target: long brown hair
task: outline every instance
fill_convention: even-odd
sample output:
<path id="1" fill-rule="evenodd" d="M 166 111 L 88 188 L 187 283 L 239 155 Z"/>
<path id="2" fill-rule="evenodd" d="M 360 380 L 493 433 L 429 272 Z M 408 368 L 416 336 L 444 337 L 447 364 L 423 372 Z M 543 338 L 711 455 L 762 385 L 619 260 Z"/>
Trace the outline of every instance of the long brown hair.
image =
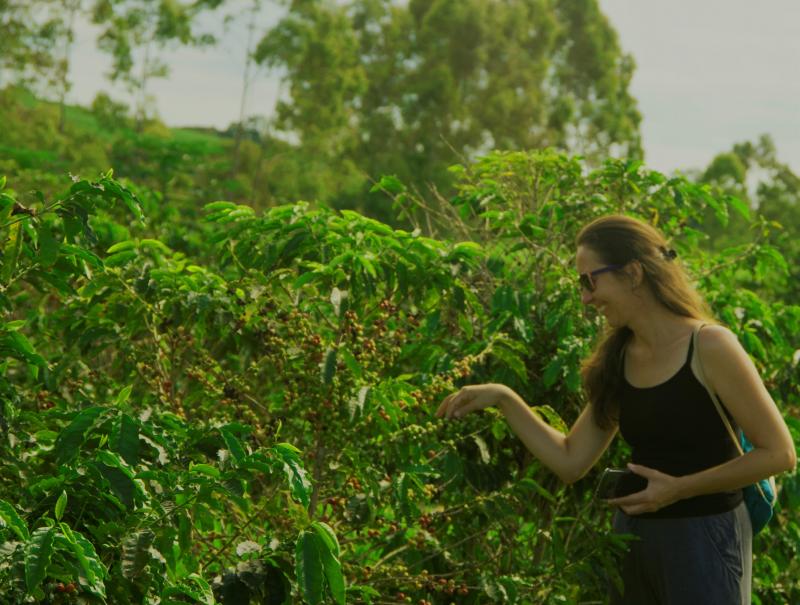
<path id="1" fill-rule="evenodd" d="M 590 249 L 606 264 L 624 265 L 637 259 L 643 268 L 643 282 L 650 290 L 658 302 L 677 315 L 704 320 L 715 323 L 709 307 L 691 284 L 683 267 L 674 259 L 675 253 L 671 250 L 664 236 L 655 227 L 636 219 L 622 215 L 613 215 L 598 218 L 583 228 L 576 238 L 577 246 L 584 246 Z M 607 330 L 591 355 L 583 362 L 581 371 L 584 387 L 593 406 L 595 422 L 603 428 L 609 428 L 618 421 L 619 404 L 616 394 L 623 375 L 622 354 L 625 345 L 632 333 L 627 326 Z"/>

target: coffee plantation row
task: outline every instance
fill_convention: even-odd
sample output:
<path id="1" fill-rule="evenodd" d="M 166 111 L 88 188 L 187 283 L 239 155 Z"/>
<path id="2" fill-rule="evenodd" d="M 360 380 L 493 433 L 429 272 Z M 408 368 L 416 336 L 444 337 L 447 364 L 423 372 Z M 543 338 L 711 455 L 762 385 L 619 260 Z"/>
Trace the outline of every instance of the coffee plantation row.
<path id="1" fill-rule="evenodd" d="M 712 188 L 648 170 L 637 161 L 612 160 L 591 171 L 579 159 L 547 151 L 490 154 L 469 165 L 452 167 L 459 183 L 453 197 L 423 200 L 389 176 L 374 188 L 391 196 L 396 212 L 423 219 L 430 235 L 394 229 L 354 212 L 300 202 L 257 213 L 247 205 L 204 199 L 176 211 L 160 205 L 159 194 L 107 175 L 65 182 L 64 193 L 26 205 L 3 178 L 0 194 L 0 307 L 2 465 L 0 469 L 0 588 L 3 603 L 222 604 L 338 603 L 494 604 L 601 603 L 626 539 L 610 533 L 610 509 L 592 500 L 596 471 L 568 488 L 527 453 L 495 408 L 451 424 L 432 416 L 442 398 L 465 384 L 501 382 L 518 391 L 550 424 L 565 431 L 585 404 L 578 368 L 602 327 L 602 318 L 582 307 L 574 267 L 574 239 L 581 225 L 601 214 L 624 212 L 648 220 L 664 231 L 719 318 L 738 335 L 786 418 L 797 444 L 800 433 L 800 308 L 784 295 L 788 262 L 768 238 L 780 226 L 764 219 L 737 199 Z M 798 483 L 793 475 L 780 477 L 777 515 L 753 545 L 755 603 L 800 602 Z M 731 212 L 750 222 L 753 242 L 713 252 L 704 228 L 726 224 Z M 626 446 L 618 439 L 598 467 L 626 461 Z"/>

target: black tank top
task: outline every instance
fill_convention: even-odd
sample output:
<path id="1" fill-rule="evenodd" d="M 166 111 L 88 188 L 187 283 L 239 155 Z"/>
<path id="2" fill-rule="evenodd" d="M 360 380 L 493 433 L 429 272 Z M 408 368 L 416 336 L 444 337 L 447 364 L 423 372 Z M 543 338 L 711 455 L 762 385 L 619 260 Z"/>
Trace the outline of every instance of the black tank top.
<path id="1" fill-rule="evenodd" d="M 639 388 L 630 384 L 624 376 L 624 356 L 623 373 L 619 394 L 619 427 L 622 438 L 632 447 L 632 462 L 675 476 L 688 475 L 719 465 L 740 455 L 730 435 L 725 427 L 707 390 L 698 380 L 691 368 L 693 343 L 691 339 L 686 360 L 678 372 L 666 381 L 653 387 Z M 726 512 L 736 507 L 743 498 L 742 489 L 704 495 L 680 500 L 655 512 L 636 515 L 642 518 L 669 518 L 706 515 Z M 739 430 L 726 408 L 726 414 L 734 430 Z"/>

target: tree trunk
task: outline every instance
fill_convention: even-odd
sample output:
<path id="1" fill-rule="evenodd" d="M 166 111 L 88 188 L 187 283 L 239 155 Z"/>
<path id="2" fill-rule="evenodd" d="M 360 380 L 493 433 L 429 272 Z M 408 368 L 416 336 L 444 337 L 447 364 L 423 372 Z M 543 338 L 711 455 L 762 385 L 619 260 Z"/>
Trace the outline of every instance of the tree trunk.
<path id="1" fill-rule="evenodd" d="M 236 173 L 239 169 L 240 155 L 240 146 L 243 133 L 243 121 L 245 117 L 245 111 L 247 95 L 251 81 L 250 70 L 253 62 L 252 53 L 253 36 L 255 25 L 255 18 L 260 4 L 260 0 L 253 0 L 248 28 L 248 35 L 246 49 L 246 58 L 240 107 L 239 119 L 237 125 L 233 152 L 232 173 Z"/>
<path id="2" fill-rule="evenodd" d="M 66 98 L 70 88 L 70 84 L 68 78 L 70 63 L 70 57 L 72 45 L 74 41 L 74 20 L 77 12 L 81 4 L 81 0 L 64 5 L 68 12 L 68 28 L 66 34 L 63 58 L 63 63 L 60 71 L 61 79 L 60 83 L 61 87 L 59 103 L 59 132 L 63 134 L 66 120 L 65 116 Z"/>

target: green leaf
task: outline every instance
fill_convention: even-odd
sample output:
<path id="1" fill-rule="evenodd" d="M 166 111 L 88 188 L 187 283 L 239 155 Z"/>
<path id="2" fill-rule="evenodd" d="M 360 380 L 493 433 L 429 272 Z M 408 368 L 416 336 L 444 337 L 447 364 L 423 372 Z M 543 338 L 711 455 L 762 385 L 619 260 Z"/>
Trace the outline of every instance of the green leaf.
<path id="1" fill-rule="evenodd" d="M 134 497 L 136 492 L 140 491 L 133 479 L 132 472 L 122 464 L 117 455 L 106 450 L 101 450 L 96 454 L 99 460 L 98 469 L 111 486 L 113 492 L 128 509 L 134 508 Z"/>
<path id="2" fill-rule="evenodd" d="M 206 581 L 197 574 L 193 573 L 188 576 L 176 586 L 172 586 L 164 589 L 162 596 L 161 605 L 181 605 L 187 602 L 186 597 L 191 599 L 204 605 L 214 605 L 215 601 L 210 587 Z M 180 597 L 173 599 L 171 597 Z"/>
<path id="3" fill-rule="evenodd" d="M 532 478 L 527 477 L 518 481 L 518 488 L 524 488 L 531 489 L 552 503 L 557 503 L 557 498 L 552 493 L 547 490 Z"/>
<path id="4" fill-rule="evenodd" d="M 306 284 L 315 280 L 320 277 L 320 273 L 313 271 L 307 271 L 303 273 L 294 281 L 291 287 L 295 290 L 299 289 Z"/>
<path id="5" fill-rule="evenodd" d="M 39 230 L 39 247 L 38 260 L 42 267 L 50 267 L 56 262 L 58 255 L 60 245 L 54 236 L 51 229 L 47 226 L 43 225 Z"/>
<path id="6" fill-rule="evenodd" d="M 77 414 L 69 425 L 60 433 L 53 450 L 57 461 L 61 464 L 72 461 L 77 455 L 86 438 L 89 431 L 106 408 L 98 406 L 84 409 Z"/>
<path id="7" fill-rule="evenodd" d="M 347 368 L 354 376 L 356 378 L 360 379 L 363 375 L 363 370 L 358 362 L 346 347 L 340 347 L 338 350 Z"/>
<path id="8" fill-rule="evenodd" d="M 10 528 L 19 538 L 22 542 L 27 542 L 30 538 L 27 526 L 23 520 L 18 514 L 13 506 L 4 500 L 0 500 L 0 522 L 2 526 Z"/>
<path id="9" fill-rule="evenodd" d="M 334 531 L 328 524 L 321 522 L 314 521 L 310 526 L 317 532 L 324 543 L 326 548 L 337 558 L 340 556 L 340 546 Z"/>
<path id="10" fill-rule="evenodd" d="M 310 605 L 317 605 L 322 602 L 325 578 L 321 552 L 324 547 L 321 539 L 316 532 L 305 530 L 300 533 L 296 543 L 295 556 L 295 564 L 297 583 L 300 588 L 303 599 Z"/>
<path id="11" fill-rule="evenodd" d="M 92 543 L 83 536 L 80 532 L 73 530 L 65 523 L 60 523 L 59 526 L 63 535 L 70 543 L 72 551 L 85 575 L 91 588 L 94 593 L 105 598 L 105 586 L 103 580 L 108 574 L 106 567 L 100 560 Z"/>
<path id="12" fill-rule="evenodd" d="M 236 208 L 236 204 L 228 201 L 217 201 L 205 204 L 204 209 L 207 212 L 217 212 L 221 210 L 231 210 Z"/>
<path id="13" fill-rule="evenodd" d="M 392 175 L 382 176 L 379 182 L 372 187 L 370 191 L 371 193 L 383 191 L 396 195 L 403 192 L 407 189 L 398 178 Z"/>
<path id="14" fill-rule="evenodd" d="M 128 240 L 119 242 L 111 246 L 106 252 L 109 256 L 119 252 L 135 249 L 137 245 L 135 240 Z"/>
<path id="15" fill-rule="evenodd" d="M 553 386 L 561 375 L 562 371 L 562 363 L 560 358 L 557 357 L 552 359 L 545 368 L 543 375 L 543 383 L 545 387 L 549 387 Z"/>
<path id="16" fill-rule="evenodd" d="M 298 455 L 300 450 L 287 443 L 280 443 L 269 450 L 283 462 L 283 467 L 292 488 L 292 494 L 297 499 L 307 508 L 309 504 L 309 499 L 311 488 L 311 484 L 307 477 L 307 474 Z"/>
<path id="17" fill-rule="evenodd" d="M 114 406 L 117 407 L 124 405 L 128 400 L 132 391 L 133 385 L 129 385 L 121 389 L 114 403 Z"/>
<path id="18" fill-rule="evenodd" d="M 548 405 L 542 405 L 540 406 L 535 406 L 533 410 L 543 416 L 548 424 L 559 431 L 566 434 L 569 430 L 566 424 L 554 408 Z"/>
<path id="19" fill-rule="evenodd" d="M 490 464 L 491 458 L 488 447 L 485 441 L 482 437 L 478 435 L 474 435 L 473 438 L 478 447 L 481 459 L 484 464 Z"/>
<path id="20" fill-rule="evenodd" d="M 468 241 L 464 242 L 461 242 L 454 245 L 451 252 L 451 256 L 458 257 L 456 256 L 461 256 L 469 258 L 475 258 L 481 256 L 484 251 L 482 246 L 475 242 Z"/>
<path id="21" fill-rule="evenodd" d="M 325 359 L 322 365 L 322 370 L 321 377 L 323 385 L 330 385 L 336 370 L 336 363 L 337 351 L 333 348 L 329 348 L 326 353 Z"/>
<path id="22" fill-rule="evenodd" d="M 227 448 L 237 463 L 241 461 L 246 455 L 244 447 L 228 426 L 224 426 L 219 429 Z"/>
<path id="23" fill-rule="evenodd" d="M 155 534 L 149 530 L 143 530 L 126 537 L 123 541 L 122 546 L 121 568 L 124 577 L 130 580 L 134 579 L 141 573 L 152 557 L 149 551 L 150 547 L 154 540 Z"/>
<path id="24" fill-rule="evenodd" d="M 34 531 L 30 539 L 25 546 L 25 576 L 27 591 L 29 595 L 37 588 L 46 577 L 53 549 L 53 544 L 55 533 L 54 527 L 40 527 Z"/>
<path id="25" fill-rule="evenodd" d="M 190 472 L 206 476 L 217 479 L 221 476 L 220 470 L 209 464 L 200 463 L 198 464 L 191 464 L 189 468 Z"/>
<path id="26" fill-rule="evenodd" d="M 117 431 L 112 435 L 111 446 L 114 451 L 121 455 L 125 462 L 132 466 L 137 466 L 139 459 L 139 450 L 140 446 L 139 437 L 139 426 L 137 422 L 127 414 L 120 415 L 119 425 Z"/>
<path id="27" fill-rule="evenodd" d="M 27 322 L 26 320 L 15 320 L 9 322 L 2 326 L 2 330 L 9 331 L 16 331 L 25 326 Z"/>
<path id="28" fill-rule="evenodd" d="M 66 255 L 70 255 L 75 256 L 85 261 L 90 265 L 96 268 L 101 268 L 103 265 L 103 261 L 97 256 L 91 252 L 79 246 L 64 243 L 60 245 L 60 252 Z"/>
<path id="29" fill-rule="evenodd" d="M 137 257 L 138 255 L 137 251 L 133 250 L 129 250 L 113 254 L 105 259 L 105 265 L 109 267 L 118 267 L 126 264 Z"/>
<path id="30" fill-rule="evenodd" d="M 730 206 L 734 208 L 742 217 L 749 220 L 750 218 L 750 209 L 748 205 L 743 201 L 737 197 L 733 196 L 727 196 L 726 200 Z"/>
<path id="31" fill-rule="evenodd" d="M 0 336 L 0 358 L 7 356 L 22 360 L 34 366 L 41 368 L 46 367 L 46 362 L 34 349 L 27 337 L 18 332 L 13 331 Z"/>
<path id="32" fill-rule="evenodd" d="M 771 246 L 764 245 L 759 249 L 758 254 L 763 258 L 769 259 L 769 263 L 772 267 L 785 275 L 789 274 L 789 266 L 786 260 L 779 250 Z"/>
<path id="33" fill-rule="evenodd" d="M 322 562 L 329 589 L 336 603 L 340 605 L 345 605 L 345 583 L 339 559 L 340 549 L 339 544 L 334 532 L 327 524 L 316 522 L 311 525 L 322 545 L 318 550 Z"/>
<path id="34" fill-rule="evenodd" d="M 148 238 L 140 240 L 140 247 L 153 249 L 161 252 L 168 255 L 172 254 L 172 250 L 166 245 L 160 241 L 155 239 L 146 239 Z"/>
<path id="35" fill-rule="evenodd" d="M 55 507 L 54 512 L 56 520 L 59 521 L 62 519 L 67 503 L 67 496 L 66 491 L 62 491 L 62 492 L 57 501 Z"/>
<path id="36" fill-rule="evenodd" d="M 744 347 L 751 355 L 763 361 L 767 359 L 768 355 L 761 341 L 758 337 L 752 330 L 747 329 L 743 331 L 742 336 Z"/>
<path id="37" fill-rule="evenodd" d="M 496 343 L 491 350 L 491 354 L 498 358 L 507 366 L 523 381 L 527 381 L 527 371 L 524 362 L 519 356 L 509 349 L 498 345 L 501 343 Z"/>
<path id="38" fill-rule="evenodd" d="M 7 284 L 10 280 L 16 268 L 18 258 L 22 243 L 23 235 L 20 222 L 15 222 L 9 228 L 8 240 L 7 240 L 4 248 L 2 268 L 0 266 L 0 283 Z"/>

